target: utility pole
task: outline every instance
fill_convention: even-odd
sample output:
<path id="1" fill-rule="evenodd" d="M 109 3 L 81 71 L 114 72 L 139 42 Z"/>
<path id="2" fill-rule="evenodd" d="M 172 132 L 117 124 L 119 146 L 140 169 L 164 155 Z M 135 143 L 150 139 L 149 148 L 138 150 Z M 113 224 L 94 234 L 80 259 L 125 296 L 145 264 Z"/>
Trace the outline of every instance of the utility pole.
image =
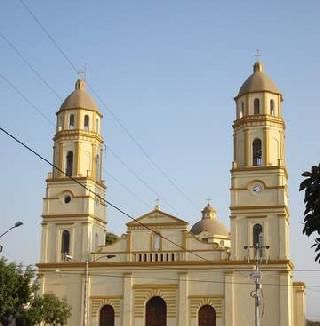
<path id="1" fill-rule="evenodd" d="M 254 249 L 255 259 L 255 268 L 254 272 L 250 273 L 250 278 L 254 281 L 255 285 L 255 290 L 250 292 L 250 296 L 254 298 L 255 302 L 255 326 L 261 326 L 261 315 L 262 297 L 261 293 L 262 289 L 261 278 L 262 280 L 262 273 L 260 267 L 262 259 L 262 250 L 264 249 L 268 249 L 271 247 L 269 246 L 264 246 L 263 243 L 263 235 L 262 231 L 259 235 L 259 241 L 253 245 L 251 246 L 245 246 L 244 249 L 248 250 L 248 255 L 249 253 L 249 249 L 252 248 Z"/>
<path id="2" fill-rule="evenodd" d="M 87 326 L 88 322 L 88 291 L 89 273 L 89 262 L 88 257 L 85 262 L 85 272 L 84 289 L 84 309 L 83 322 L 83 326 Z"/>

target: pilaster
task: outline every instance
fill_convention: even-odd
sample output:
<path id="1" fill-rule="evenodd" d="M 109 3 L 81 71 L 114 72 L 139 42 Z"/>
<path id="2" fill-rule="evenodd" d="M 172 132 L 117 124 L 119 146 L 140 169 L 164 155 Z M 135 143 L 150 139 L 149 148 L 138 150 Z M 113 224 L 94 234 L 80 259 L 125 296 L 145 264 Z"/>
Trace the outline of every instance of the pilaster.
<path id="1" fill-rule="evenodd" d="M 132 275 L 131 273 L 127 273 L 126 275 L 125 273 L 123 280 L 124 284 L 123 285 L 124 291 L 123 293 L 125 294 L 123 298 L 122 315 L 122 326 L 132 326 L 133 308 L 133 292 L 132 288 L 133 284 Z"/>
<path id="2" fill-rule="evenodd" d="M 188 274 L 183 272 L 184 273 L 179 273 L 179 280 L 178 301 L 178 326 L 188 326 L 189 318 L 188 295 L 189 297 L 188 278 Z"/>

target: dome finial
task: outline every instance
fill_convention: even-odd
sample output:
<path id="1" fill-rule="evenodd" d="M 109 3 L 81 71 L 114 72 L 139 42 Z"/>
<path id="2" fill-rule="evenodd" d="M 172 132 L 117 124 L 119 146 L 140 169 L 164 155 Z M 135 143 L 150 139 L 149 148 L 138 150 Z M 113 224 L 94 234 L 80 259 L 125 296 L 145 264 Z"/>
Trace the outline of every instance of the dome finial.
<path id="1" fill-rule="evenodd" d="M 261 55 L 261 51 L 260 49 L 256 49 L 256 62 L 254 64 L 253 69 L 254 73 L 259 72 L 263 72 L 263 65 L 260 61 Z"/>
<path id="2" fill-rule="evenodd" d="M 207 199 L 208 203 L 202 211 L 202 219 L 215 219 L 216 217 L 216 210 L 212 207 L 210 202 L 213 200 L 210 198 L 209 198 Z"/>
<path id="3" fill-rule="evenodd" d="M 157 198 L 155 200 L 155 205 L 154 210 L 160 210 L 160 200 L 161 199 Z"/>
<path id="4" fill-rule="evenodd" d="M 80 79 L 78 79 L 75 84 L 75 90 L 85 90 L 86 88 L 86 84 L 84 80 Z"/>

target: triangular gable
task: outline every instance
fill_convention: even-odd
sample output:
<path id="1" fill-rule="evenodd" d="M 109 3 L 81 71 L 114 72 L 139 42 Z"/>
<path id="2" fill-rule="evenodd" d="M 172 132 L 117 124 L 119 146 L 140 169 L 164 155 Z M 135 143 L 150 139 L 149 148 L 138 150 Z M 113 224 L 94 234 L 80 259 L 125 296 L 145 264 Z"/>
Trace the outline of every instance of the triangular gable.
<path id="1" fill-rule="evenodd" d="M 157 208 L 155 208 L 150 212 L 139 217 L 134 221 L 127 223 L 127 226 L 135 226 L 140 224 L 140 223 L 148 225 L 154 225 L 159 224 L 166 225 L 164 224 L 171 225 L 178 225 L 185 226 L 189 224 L 183 220 L 164 212 Z"/>

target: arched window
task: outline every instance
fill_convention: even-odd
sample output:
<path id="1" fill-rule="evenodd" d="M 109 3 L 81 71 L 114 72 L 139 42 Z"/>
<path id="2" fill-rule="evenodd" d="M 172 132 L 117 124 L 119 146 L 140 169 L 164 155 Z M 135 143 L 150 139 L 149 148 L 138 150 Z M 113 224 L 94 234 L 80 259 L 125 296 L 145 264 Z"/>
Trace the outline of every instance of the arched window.
<path id="1" fill-rule="evenodd" d="M 262 147 L 261 140 L 257 138 L 253 141 L 252 147 L 253 159 L 253 166 L 258 166 L 262 165 Z"/>
<path id="2" fill-rule="evenodd" d="M 258 223 L 253 226 L 253 245 L 256 246 L 260 244 L 262 244 L 263 229 L 261 224 Z"/>
<path id="3" fill-rule="evenodd" d="M 114 326 L 114 310 L 112 306 L 110 305 L 105 305 L 100 311 L 100 321 L 99 325 L 102 326 Z"/>
<path id="4" fill-rule="evenodd" d="M 69 117 L 69 129 L 73 129 L 75 127 L 75 123 L 74 114 L 71 114 Z"/>
<path id="5" fill-rule="evenodd" d="M 66 157 L 66 173 L 65 171 L 66 176 L 72 176 L 73 172 L 73 153 L 72 151 L 68 151 Z"/>
<path id="6" fill-rule="evenodd" d="M 239 114 L 239 118 L 242 118 L 244 115 L 244 104 L 242 101 L 241 104 Z"/>
<path id="7" fill-rule="evenodd" d="M 96 122 L 96 132 L 99 133 L 99 120 L 97 117 Z"/>
<path id="8" fill-rule="evenodd" d="M 272 98 L 270 101 L 270 115 L 274 116 L 275 114 L 274 100 Z"/>
<path id="9" fill-rule="evenodd" d="M 165 302 L 161 297 L 157 296 L 152 298 L 147 302 L 146 307 L 146 312 L 145 316 L 146 320 L 145 326 L 166 326 L 167 324 L 167 306 Z"/>
<path id="10" fill-rule="evenodd" d="M 96 179 L 98 182 L 101 178 L 101 171 L 100 156 L 98 155 L 96 155 Z"/>
<path id="11" fill-rule="evenodd" d="M 260 114 L 260 100 L 256 98 L 255 100 L 254 98 L 254 113 L 255 115 Z"/>
<path id="12" fill-rule="evenodd" d="M 198 325 L 201 326 L 216 326 L 216 312 L 214 308 L 212 306 L 208 305 L 205 305 L 200 308 L 198 316 Z"/>
<path id="13" fill-rule="evenodd" d="M 70 232 L 68 230 L 64 230 L 62 233 L 61 251 L 63 259 L 65 260 L 66 257 L 64 256 L 70 253 Z"/>
<path id="14" fill-rule="evenodd" d="M 86 115 L 84 117 L 84 129 L 89 129 L 89 117 L 90 116 Z"/>

